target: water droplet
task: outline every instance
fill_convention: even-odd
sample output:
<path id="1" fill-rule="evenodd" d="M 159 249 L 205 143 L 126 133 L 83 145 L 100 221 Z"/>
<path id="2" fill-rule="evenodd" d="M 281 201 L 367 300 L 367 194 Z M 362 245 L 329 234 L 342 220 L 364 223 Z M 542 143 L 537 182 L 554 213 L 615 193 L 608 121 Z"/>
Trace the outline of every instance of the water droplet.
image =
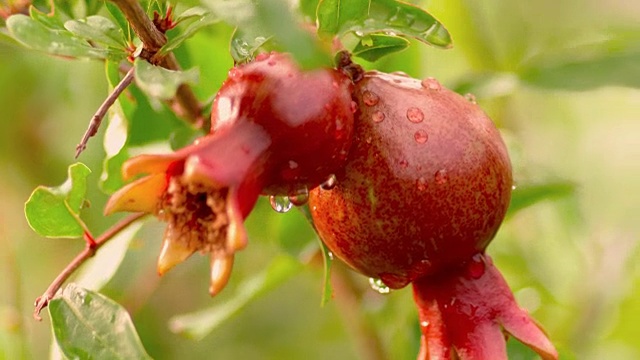
<path id="1" fill-rule="evenodd" d="M 237 80 L 241 79 L 243 76 L 243 71 L 240 69 L 236 67 L 232 68 L 231 68 L 228 73 L 228 77 L 232 79 Z"/>
<path id="2" fill-rule="evenodd" d="M 373 106 L 379 103 L 379 97 L 378 95 L 374 93 L 369 91 L 365 91 L 362 96 L 362 99 L 366 106 Z"/>
<path id="3" fill-rule="evenodd" d="M 426 190 L 427 186 L 427 182 L 425 178 L 423 177 L 419 177 L 416 181 L 416 186 L 419 191 L 423 191 Z"/>
<path id="4" fill-rule="evenodd" d="M 328 179 L 323 182 L 320 186 L 322 190 L 332 190 L 337 184 L 337 179 L 335 175 L 330 175 Z"/>
<path id="5" fill-rule="evenodd" d="M 477 102 L 475 95 L 471 94 L 472 93 L 468 93 L 464 95 L 465 99 L 473 104 L 476 104 Z"/>
<path id="6" fill-rule="evenodd" d="M 407 168 L 409 165 L 408 161 L 406 159 L 402 159 L 399 161 L 399 165 L 403 168 Z"/>
<path id="7" fill-rule="evenodd" d="M 309 192 L 307 188 L 306 187 L 297 191 L 296 193 L 289 196 L 289 201 L 295 206 L 300 206 L 304 205 L 308 202 L 309 198 Z"/>
<path id="8" fill-rule="evenodd" d="M 517 189 L 517 185 L 518 186 L 515 182 L 512 184 L 511 190 L 512 188 L 512 191 Z"/>
<path id="9" fill-rule="evenodd" d="M 372 289 L 376 291 L 381 294 L 388 294 L 390 291 L 390 289 L 382 280 L 373 278 L 369 278 L 369 283 Z"/>
<path id="10" fill-rule="evenodd" d="M 350 105 L 351 109 L 351 112 L 354 113 L 357 111 L 358 107 L 357 103 L 354 101 L 352 101 Z"/>
<path id="11" fill-rule="evenodd" d="M 292 207 L 292 204 L 288 196 L 275 196 L 273 195 L 269 198 L 272 209 L 279 213 L 285 213 L 289 211 Z"/>
<path id="12" fill-rule="evenodd" d="M 270 55 L 267 53 L 259 53 L 255 58 L 256 61 L 262 61 L 267 59 Z"/>
<path id="13" fill-rule="evenodd" d="M 421 81 L 421 85 L 425 88 L 431 90 L 438 91 L 442 89 L 442 86 L 439 81 L 432 77 L 427 77 Z"/>
<path id="14" fill-rule="evenodd" d="M 334 260 L 334 255 L 330 250 L 329 252 L 328 250 L 327 255 L 330 260 Z"/>
<path id="15" fill-rule="evenodd" d="M 372 115 L 372 119 L 375 123 L 379 123 L 383 121 L 385 118 L 385 114 L 381 111 L 375 111 Z"/>
<path id="16" fill-rule="evenodd" d="M 417 143 L 422 144 L 426 143 L 428 139 L 428 135 L 426 131 L 422 129 L 418 130 L 414 133 L 414 138 Z"/>
<path id="17" fill-rule="evenodd" d="M 423 121 L 424 119 L 424 113 L 419 108 L 415 107 L 412 107 L 407 110 L 406 116 L 408 120 L 414 123 L 419 123 Z"/>
<path id="18" fill-rule="evenodd" d="M 355 33 L 355 35 L 359 37 L 363 37 L 364 35 L 364 33 L 362 31 L 358 30 L 356 30 Z"/>
<path id="19" fill-rule="evenodd" d="M 367 136 L 365 140 L 365 141 L 367 144 L 371 144 L 372 140 L 372 137 L 371 136 Z"/>
<path id="20" fill-rule="evenodd" d="M 402 71 L 395 71 L 390 74 L 394 75 L 408 78 L 411 77 L 406 73 Z"/>
<path id="21" fill-rule="evenodd" d="M 288 163 L 290 169 L 295 169 L 299 167 L 298 163 L 292 160 L 291 159 Z"/>
<path id="22" fill-rule="evenodd" d="M 445 169 L 441 169 L 441 170 L 436 171 L 435 175 L 434 175 L 436 183 L 441 185 L 442 184 L 446 183 L 448 180 L 448 178 L 447 173 Z"/>
<path id="23" fill-rule="evenodd" d="M 420 321 L 420 326 L 423 327 L 428 327 L 430 323 L 427 321 L 422 321 L 421 323 Z"/>
<path id="24" fill-rule="evenodd" d="M 485 262 L 484 262 L 481 254 L 476 254 L 468 264 L 467 267 L 467 272 L 471 277 L 475 279 L 479 279 L 485 273 L 486 267 Z"/>

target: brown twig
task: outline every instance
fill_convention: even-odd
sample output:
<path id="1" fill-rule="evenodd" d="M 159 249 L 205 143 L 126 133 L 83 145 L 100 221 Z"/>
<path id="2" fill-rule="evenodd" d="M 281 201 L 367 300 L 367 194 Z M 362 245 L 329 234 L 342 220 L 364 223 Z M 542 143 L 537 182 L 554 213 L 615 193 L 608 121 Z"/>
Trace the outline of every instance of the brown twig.
<path id="1" fill-rule="evenodd" d="M 75 158 L 76 158 L 86 149 L 86 145 L 89 139 L 95 135 L 102 121 L 108 110 L 115 102 L 121 93 L 131 84 L 134 79 L 134 69 L 132 66 L 129 70 L 101 105 L 91 119 L 89 125 L 76 149 Z"/>
<path id="2" fill-rule="evenodd" d="M 165 56 L 159 56 L 158 51 L 166 44 L 167 40 L 165 36 L 161 31 L 157 29 L 153 22 L 146 14 L 139 1 L 135 0 L 110 0 L 121 10 L 136 33 L 143 43 L 143 51 L 140 56 L 154 65 L 158 65 L 171 70 L 180 70 L 180 67 L 175 56 L 171 53 Z M 191 123 L 201 127 L 204 123 L 204 118 L 202 114 L 202 107 L 190 87 L 183 84 L 177 89 L 176 98 L 176 102 L 181 109 L 180 113 Z"/>
<path id="3" fill-rule="evenodd" d="M 116 235 L 133 223 L 146 215 L 146 213 L 135 213 L 125 218 L 107 230 L 95 240 L 88 241 L 85 247 L 63 270 L 53 281 L 42 295 L 35 300 L 33 317 L 38 321 L 42 320 L 40 313 L 49 303 L 63 284 L 77 269 L 96 253 L 97 250 Z"/>

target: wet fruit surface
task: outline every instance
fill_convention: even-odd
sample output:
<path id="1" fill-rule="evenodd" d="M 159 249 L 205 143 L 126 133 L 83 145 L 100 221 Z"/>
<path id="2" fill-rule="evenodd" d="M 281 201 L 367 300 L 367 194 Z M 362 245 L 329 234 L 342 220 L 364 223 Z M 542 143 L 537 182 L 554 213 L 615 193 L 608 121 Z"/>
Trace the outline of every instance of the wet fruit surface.
<path id="1" fill-rule="evenodd" d="M 311 192 L 312 213 L 316 227 L 327 245 L 337 256 L 365 275 L 380 279 L 392 288 L 401 288 L 416 279 L 465 261 L 484 249 L 495 234 L 505 214 L 509 202 L 512 183 L 511 168 L 505 146 L 492 122 L 477 105 L 440 85 L 435 79 L 429 78 L 422 81 L 403 76 L 370 72 L 356 85 L 355 96 L 357 103 L 355 140 L 344 172 L 338 173 L 336 186 L 330 191 L 316 189 Z"/>

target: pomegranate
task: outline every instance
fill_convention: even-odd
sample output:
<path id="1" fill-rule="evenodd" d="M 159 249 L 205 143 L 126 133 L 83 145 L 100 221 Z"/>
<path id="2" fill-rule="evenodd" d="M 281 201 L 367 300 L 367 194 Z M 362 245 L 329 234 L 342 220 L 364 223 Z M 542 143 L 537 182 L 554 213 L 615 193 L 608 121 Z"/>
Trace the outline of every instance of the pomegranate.
<path id="1" fill-rule="evenodd" d="M 351 97 L 353 83 L 347 75 L 336 69 L 301 70 L 288 55 L 273 53 L 259 55 L 254 62 L 232 68 L 215 99 L 212 108 L 212 129 L 210 134 L 197 140 L 191 145 L 170 154 L 136 156 L 123 165 L 123 176 L 128 179 L 140 174 L 147 174 L 114 193 L 105 208 L 106 215 L 118 211 L 135 211 L 152 213 L 168 223 L 158 262 L 158 271 L 161 275 L 197 251 L 211 255 L 210 294 L 215 295 L 226 285 L 231 271 L 235 252 L 245 247 L 247 242 L 243 221 L 253 207 L 259 194 L 292 196 L 299 200 L 308 196 L 308 189 L 321 183 L 344 165 L 352 140 L 354 104 Z"/>
<path id="2" fill-rule="evenodd" d="M 309 204 L 314 222 L 320 237 L 335 255 L 356 270 L 373 279 L 372 284 L 383 283 L 390 288 L 398 289 L 412 283 L 421 321 L 422 345 L 419 359 L 506 359 L 504 331 L 523 341 L 546 359 L 558 358 L 554 347 L 525 311 L 518 307 L 505 281 L 484 252 L 503 220 L 510 200 L 512 185 L 511 165 L 505 146 L 495 126 L 471 98 L 467 99 L 445 88 L 435 79 L 416 80 L 401 74 L 386 74 L 374 71 L 366 73 L 356 85 L 354 93 L 357 103 L 354 144 L 350 151 L 346 167 L 337 174 L 337 182 L 331 189 L 317 188 L 311 191 Z"/>

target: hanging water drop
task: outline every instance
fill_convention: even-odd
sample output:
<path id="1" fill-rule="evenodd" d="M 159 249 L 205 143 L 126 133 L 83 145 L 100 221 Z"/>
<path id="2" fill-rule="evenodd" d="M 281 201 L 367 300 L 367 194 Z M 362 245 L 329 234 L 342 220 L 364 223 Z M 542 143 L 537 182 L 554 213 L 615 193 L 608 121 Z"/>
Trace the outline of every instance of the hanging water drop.
<path id="1" fill-rule="evenodd" d="M 307 188 L 306 187 L 299 190 L 294 194 L 288 197 L 290 202 L 295 206 L 300 206 L 304 205 L 308 202 L 309 198 L 309 192 Z"/>
<path id="2" fill-rule="evenodd" d="M 427 182 L 425 178 L 423 177 L 419 177 L 416 181 L 416 187 L 418 191 L 422 191 L 426 190 L 427 186 Z"/>
<path id="3" fill-rule="evenodd" d="M 293 204 L 291 202 L 288 196 L 275 196 L 273 195 L 269 198 L 272 209 L 279 213 L 285 213 L 289 211 L 292 207 Z"/>
<path id="4" fill-rule="evenodd" d="M 228 77 L 234 80 L 238 80 L 242 78 L 243 76 L 243 71 L 235 66 L 228 71 Z"/>
<path id="5" fill-rule="evenodd" d="M 336 176 L 332 174 L 333 175 L 330 175 L 328 179 L 323 182 L 320 186 L 322 190 L 332 190 L 337 184 L 337 180 Z"/>
<path id="6" fill-rule="evenodd" d="M 369 278 L 369 283 L 372 289 L 376 291 L 381 294 L 388 294 L 390 291 L 390 289 L 381 279 Z"/>

